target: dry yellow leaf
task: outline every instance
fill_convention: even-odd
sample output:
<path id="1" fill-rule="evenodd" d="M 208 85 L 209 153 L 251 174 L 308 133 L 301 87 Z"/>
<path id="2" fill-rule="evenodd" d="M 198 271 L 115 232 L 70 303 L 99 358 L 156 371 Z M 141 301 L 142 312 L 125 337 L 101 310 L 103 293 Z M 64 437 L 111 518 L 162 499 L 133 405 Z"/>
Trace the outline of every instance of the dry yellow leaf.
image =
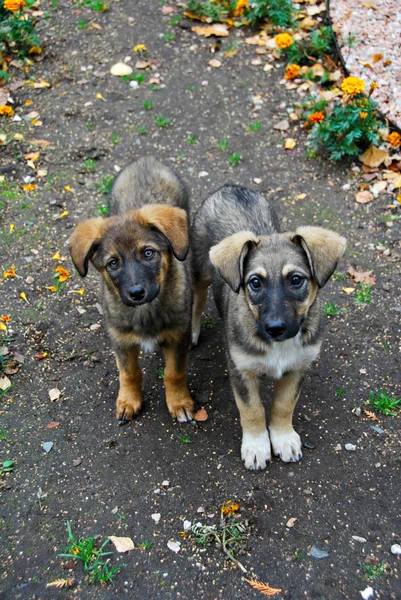
<path id="1" fill-rule="evenodd" d="M 213 35 L 217 37 L 228 37 L 229 33 L 228 31 L 228 27 L 226 24 L 218 23 L 208 25 L 200 26 L 195 26 L 190 29 L 199 35 L 207 38 Z"/>
<path id="2" fill-rule="evenodd" d="M 377 167 L 381 165 L 388 157 L 387 151 L 380 149 L 375 146 L 371 145 L 360 157 L 359 155 L 359 160 L 364 164 L 369 167 Z"/>
<path id="3" fill-rule="evenodd" d="M 281 592 L 282 590 L 278 588 L 272 588 L 268 583 L 264 583 L 259 581 L 251 580 L 244 578 L 245 581 L 255 589 L 261 592 L 263 595 L 268 596 L 272 596 L 277 594 Z"/>
<path id="4" fill-rule="evenodd" d="M 383 57 L 384 56 L 383 53 L 376 53 L 378 54 L 373 54 L 372 59 L 374 64 L 380 61 Z"/>
<path id="5" fill-rule="evenodd" d="M 375 421 L 379 421 L 378 417 L 371 411 L 365 410 L 364 408 L 364 414 L 366 414 L 371 420 Z"/>
<path id="6" fill-rule="evenodd" d="M 292 150 L 295 148 L 296 144 L 296 140 L 295 140 L 292 138 L 288 138 L 285 140 L 284 147 L 287 150 Z"/>
<path id="7" fill-rule="evenodd" d="M 346 293 L 348 295 L 349 295 L 355 292 L 356 288 L 352 287 L 345 287 L 341 289 L 343 290 L 342 291 Z"/>
<path id="8" fill-rule="evenodd" d="M 356 283 L 364 283 L 368 285 L 375 285 L 376 282 L 371 270 L 365 272 L 361 271 L 357 271 L 353 266 L 350 266 L 347 271 L 348 274 L 354 279 Z"/>

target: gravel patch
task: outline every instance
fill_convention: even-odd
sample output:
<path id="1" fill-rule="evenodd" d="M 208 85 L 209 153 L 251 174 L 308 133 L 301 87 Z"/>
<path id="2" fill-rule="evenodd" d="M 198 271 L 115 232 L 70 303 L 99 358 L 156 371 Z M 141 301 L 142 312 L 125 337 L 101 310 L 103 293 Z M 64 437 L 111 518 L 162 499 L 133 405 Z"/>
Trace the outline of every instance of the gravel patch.
<path id="1" fill-rule="evenodd" d="M 344 61 L 351 75 L 362 78 L 366 83 L 367 89 L 372 81 L 376 81 L 379 87 L 374 93 L 373 97 L 377 102 L 382 113 L 401 128 L 401 16 L 399 0 L 333 0 L 330 4 L 330 15 Z M 350 48 L 349 41 L 350 37 L 355 38 Z"/>

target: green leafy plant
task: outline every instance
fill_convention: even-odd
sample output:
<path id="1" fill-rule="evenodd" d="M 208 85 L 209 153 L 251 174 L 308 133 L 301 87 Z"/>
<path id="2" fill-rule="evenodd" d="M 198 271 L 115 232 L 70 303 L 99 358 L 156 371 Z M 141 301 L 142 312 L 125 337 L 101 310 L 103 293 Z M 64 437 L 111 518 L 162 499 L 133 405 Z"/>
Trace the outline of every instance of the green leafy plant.
<path id="1" fill-rule="evenodd" d="M 323 120 L 314 124 L 307 142 L 309 147 L 316 152 L 323 149 L 329 153 L 329 159 L 336 162 L 345 156 L 352 156 L 360 154 L 361 150 L 371 144 L 377 145 L 379 141 L 379 131 L 381 124 L 377 116 L 376 104 L 371 99 L 359 94 L 347 100 L 336 105 L 331 113 L 324 116 Z"/>
<path id="2" fill-rule="evenodd" d="M 236 153 L 233 153 L 229 155 L 229 160 L 230 164 L 234 167 L 238 164 L 241 159 L 242 158 L 240 154 Z"/>
<path id="3" fill-rule="evenodd" d="M 119 141 L 119 137 L 117 133 L 113 132 L 112 131 L 111 136 L 112 142 L 116 145 L 118 144 L 120 140 Z"/>
<path id="4" fill-rule="evenodd" d="M 372 407 L 376 410 L 388 416 L 397 416 L 395 410 L 401 410 L 401 399 L 396 399 L 392 397 L 389 397 L 387 391 L 383 390 L 377 390 L 375 394 L 371 389 L 369 396 L 369 402 Z"/>
<path id="5" fill-rule="evenodd" d="M 86 158 L 83 164 L 84 169 L 87 171 L 91 172 L 94 170 L 96 163 L 95 159 L 90 158 Z"/>
<path id="6" fill-rule="evenodd" d="M 104 583 L 110 582 L 116 574 L 121 568 L 120 566 L 116 567 L 110 567 L 104 559 L 114 553 L 112 552 L 104 552 L 104 548 L 111 541 L 107 539 L 98 547 L 95 537 L 83 538 L 76 538 L 73 533 L 70 522 L 67 520 L 68 541 L 68 545 L 64 548 L 64 552 L 58 555 L 65 558 L 70 558 L 81 561 L 81 562 L 90 582 L 93 583 L 99 582 Z"/>
<path id="7" fill-rule="evenodd" d="M 145 540 L 140 543 L 140 548 L 148 550 L 151 550 L 152 546 L 153 548 L 153 543 L 147 540 Z"/>
<path id="8" fill-rule="evenodd" d="M 257 131 L 261 130 L 262 126 L 261 121 L 260 123 L 259 119 L 248 125 L 248 130 L 254 132 L 252 131 Z"/>
<path id="9" fill-rule="evenodd" d="M 341 398 L 345 393 L 345 388 L 341 386 L 340 386 L 335 393 L 335 395 L 337 398 Z"/>
<path id="10" fill-rule="evenodd" d="M 179 24 L 184 17 L 182 16 L 184 15 L 174 15 L 168 22 L 168 24 L 172 26 Z"/>
<path id="11" fill-rule="evenodd" d="M 380 565 L 368 564 L 362 563 L 362 568 L 365 573 L 365 577 L 370 581 L 372 581 L 386 573 L 386 569 L 387 567 L 386 563 L 383 560 Z"/>
<path id="12" fill-rule="evenodd" d="M 23 8 L 13 12 L 4 8 L 3 3 L 1 1 L 0 12 L 0 52 L 7 53 L 16 53 L 21 56 L 26 56 L 31 52 L 33 48 L 40 49 L 40 41 L 34 29 L 37 20 L 30 18 L 28 13 L 24 13 Z"/>
<path id="13" fill-rule="evenodd" d="M 335 303 L 327 302 L 326 301 L 324 308 L 325 315 L 330 317 L 331 316 L 337 316 L 343 312 L 344 312 L 344 309 L 340 309 Z"/>
<path id="14" fill-rule="evenodd" d="M 333 33 L 330 27 L 326 26 L 322 26 L 322 27 L 311 32 L 309 36 L 299 41 L 295 41 L 288 47 L 281 49 L 282 54 L 285 56 L 288 63 L 294 63 L 300 65 L 306 65 L 310 64 L 311 60 L 320 59 L 331 52 L 334 41 Z"/>
<path id="15" fill-rule="evenodd" d="M 190 437 L 186 434 L 182 434 L 180 437 L 180 441 L 184 444 L 190 444 L 191 442 L 191 441 Z"/>
<path id="16" fill-rule="evenodd" d="M 75 0 L 75 4 L 79 6 L 83 6 L 99 12 L 104 12 L 108 10 L 109 6 L 109 4 L 100 0 Z"/>
<path id="17" fill-rule="evenodd" d="M 254 26 L 263 21 L 269 21 L 274 25 L 280 27 L 289 27 L 294 24 L 293 13 L 294 12 L 292 0 L 252 0 L 249 7 L 244 13 L 250 25 Z"/>
<path id="18" fill-rule="evenodd" d="M 195 135 L 190 135 L 187 139 L 186 141 L 190 144 L 192 145 L 196 143 L 197 139 Z"/>
<path id="19" fill-rule="evenodd" d="M 145 80 L 145 75 L 142 73 L 138 72 L 134 72 L 133 74 L 127 75 L 122 76 L 122 80 L 127 83 L 131 81 L 136 81 L 140 84 L 144 82 Z"/>
<path id="20" fill-rule="evenodd" d="M 227 150 L 227 149 L 229 145 L 229 141 L 227 138 L 223 138 L 218 140 L 218 147 L 222 152 Z"/>
<path id="21" fill-rule="evenodd" d="M 78 19 L 77 25 L 78 29 L 85 29 L 87 25 L 87 21 L 82 19 L 80 19 L 79 21 Z"/>
<path id="22" fill-rule="evenodd" d="M 6 441 L 4 442 L 10 443 L 11 440 L 8 438 L 4 429 L 5 428 L 0 428 L 0 441 Z"/>
<path id="23" fill-rule="evenodd" d="M 112 188 L 114 177 L 113 175 L 106 175 L 101 177 L 100 182 L 95 185 L 96 189 L 102 193 L 106 195 L 109 194 Z"/>
<path id="24" fill-rule="evenodd" d="M 168 127 L 171 123 L 172 119 L 168 117 L 163 117 L 160 113 L 155 119 L 155 124 L 161 128 L 165 128 Z"/>
<path id="25" fill-rule="evenodd" d="M 170 32 L 164 32 L 162 36 L 165 42 L 170 42 L 175 40 L 176 39 L 176 35 L 174 33 Z"/>
<path id="26" fill-rule="evenodd" d="M 224 2 L 208 1 L 189 0 L 185 8 L 186 12 L 189 12 L 199 17 L 206 17 L 209 22 L 222 22 L 229 16 L 230 10 L 230 2 Z M 232 2 L 234 6 L 237 2 Z"/>
<path id="27" fill-rule="evenodd" d="M 360 305 L 364 304 L 371 303 L 373 302 L 371 285 L 361 282 L 358 287 L 354 293 L 355 302 Z"/>
<path id="28" fill-rule="evenodd" d="M 147 110 L 151 110 L 153 106 L 153 103 L 151 99 L 144 101 L 143 106 L 144 109 Z"/>
<path id="29" fill-rule="evenodd" d="M 0 478 L 4 476 L 4 474 L 12 472 L 14 467 L 14 462 L 11 460 L 4 460 L 0 469 Z"/>

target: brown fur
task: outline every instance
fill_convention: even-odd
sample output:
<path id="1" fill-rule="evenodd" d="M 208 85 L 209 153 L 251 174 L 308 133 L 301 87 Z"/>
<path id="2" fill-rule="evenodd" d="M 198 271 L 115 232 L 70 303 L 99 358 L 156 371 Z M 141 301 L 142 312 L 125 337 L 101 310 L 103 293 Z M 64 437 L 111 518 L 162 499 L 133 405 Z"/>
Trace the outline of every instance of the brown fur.
<path id="1" fill-rule="evenodd" d="M 70 251 L 74 264 L 82 276 L 86 276 L 90 261 L 102 277 L 103 306 L 107 327 L 115 350 L 120 382 L 120 387 L 116 405 L 117 418 L 121 421 L 131 420 L 140 410 L 142 405 L 142 375 L 139 363 L 139 349 L 161 345 L 166 359 L 165 377 L 166 403 L 171 415 L 181 421 L 191 420 L 194 406 L 186 384 L 187 353 L 190 337 L 192 296 L 190 264 L 185 260 L 189 249 L 188 222 L 188 197 L 185 187 L 173 172 L 149 156 L 133 163 L 124 169 L 114 183 L 112 193 L 112 216 L 106 219 L 96 218 L 79 223 L 71 236 Z"/>

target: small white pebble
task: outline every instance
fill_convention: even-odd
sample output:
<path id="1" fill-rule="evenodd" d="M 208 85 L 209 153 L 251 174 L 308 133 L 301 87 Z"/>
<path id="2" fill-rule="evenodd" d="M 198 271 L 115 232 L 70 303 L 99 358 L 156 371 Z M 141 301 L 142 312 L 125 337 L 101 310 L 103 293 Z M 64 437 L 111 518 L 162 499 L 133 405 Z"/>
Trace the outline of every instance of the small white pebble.
<path id="1" fill-rule="evenodd" d="M 151 517 L 154 521 L 157 525 L 158 524 L 161 518 L 161 514 L 159 513 L 153 513 L 151 516 Z"/>
<path id="2" fill-rule="evenodd" d="M 204 513 L 205 511 L 205 510 L 201 505 L 199 508 L 198 506 L 197 513 Z"/>
<path id="3" fill-rule="evenodd" d="M 202 86 L 208 86 L 209 82 L 207 80 L 203 80 L 201 83 Z"/>
<path id="4" fill-rule="evenodd" d="M 262 179 L 260 178 L 255 178 L 254 177 L 253 182 L 258 185 L 262 183 Z"/>
<path id="5" fill-rule="evenodd" d="M 335 447 L 335 451 L 341 451 L 342 449 L 342 448 L 341 444 L 337 444 Z"/>
<path id="6" fill-rule="evenodd" d="M 139 87 L 139 82 L 135 80 L 131 80 L 129 83 L 129 86 L 134 89 Z"/>
<path id="7" fill-rule="evenodd" d="M 351 185 L 348 183 L 349 184 L 344 184 L 342 187 L 342 188 L 344 191 L 348 191 L 350 189 Z"/>
<path id="8" fill-rule="evenodd" d="M 157 489 L 154 489 L 153 493 L 157 495 L 160 494 L 160 488 L 155 488 Z"/>
<path id="9" fill-rule="evenodd" d="M 186 531 L 191 528 L 192 523 L 190 522 L 192 521 L 184 520 L 183 525 L 183 530 Z"/>
<path id="10" fill-rule="evenodd" d="M 352 444 L 345 444 L 345 447 L 344 445 L 345 450 L 346 450 L 350 452 L 352 452 L 356 450 L 356 445 Z"/>
<path id="11" fill-rule="evenodd" d="M 361 543 L 365 543 L 367 542 L 366 538 L 358 536 L 352 536 L 352 539 L 357 542 Z"/>
<path id="12" fill-rule="evenodd" d="M 374 595 L 374 591 L 372 587 L 367 587 L 366 589 L 360 592 L 363 599 L 366 600 L 370 600 Z"/>
<path id="13" fill-rule="evenodd" d="M 169 549 L 175 553 L 177 553 L 180 551 L 181 547 L 180 548 L 180 543 L 175 541 L 170 541 L 166 544 Z"/>
<path id="14" fill-rule="evenodd" d="M 391 546 L 391 553 L 394 555 L 401 555 L 401 545 L 399 544 L 395 544 Z"/>
<path id="15" fill-rule="evenodd" d="M 165 487 L 169 487 L 170 483 L 168 480 L 165 480 L 162 482 L 162 486 Z"/>
<path id="16" fill-rule="evenodd" d="M 208 176 L 208 172 L 206 171 L 203 171 L 199 172 L 198 176 L 199 178 L 206 177 Z"/>

